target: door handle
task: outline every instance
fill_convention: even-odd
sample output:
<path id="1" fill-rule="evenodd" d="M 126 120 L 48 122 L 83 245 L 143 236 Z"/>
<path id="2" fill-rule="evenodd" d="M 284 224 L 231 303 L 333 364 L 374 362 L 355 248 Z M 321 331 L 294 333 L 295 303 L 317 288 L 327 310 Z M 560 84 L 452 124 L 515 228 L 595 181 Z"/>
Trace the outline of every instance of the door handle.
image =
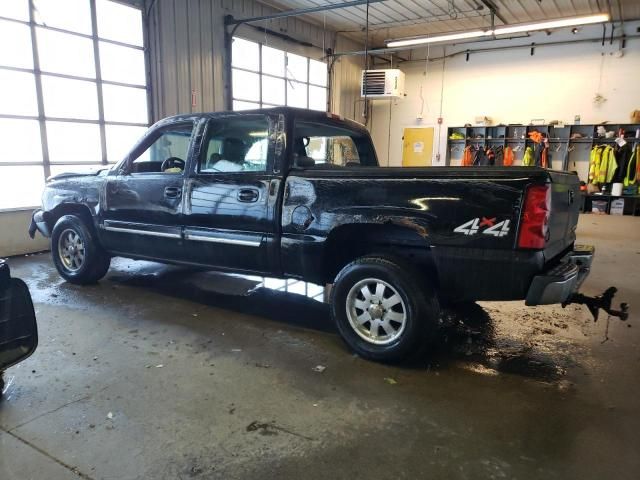
<path id="1" fill-rule="evenodd" d="M 170 198 L 174 199 L 176 198 L 180 198 L 182 192 L 181 188 L 177 187 L 166 187 L 164 191 L 164 194 L 166 198 Z"/>
<path id="2" fill-rule="evenodd" d="M 237 197 L 239 201 L 244 202 L 256 202 L 259 197 L 259 191 L 256 189 L 242 189 L 238 191 Z"/>

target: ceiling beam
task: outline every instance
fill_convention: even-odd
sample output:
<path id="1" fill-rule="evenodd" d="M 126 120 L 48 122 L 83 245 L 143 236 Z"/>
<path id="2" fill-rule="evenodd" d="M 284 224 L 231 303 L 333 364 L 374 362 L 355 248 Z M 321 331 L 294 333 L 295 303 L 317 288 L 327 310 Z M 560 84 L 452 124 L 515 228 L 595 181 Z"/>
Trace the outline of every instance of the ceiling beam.
<path id="1" fill-rule="evenodd" d="M 240 19 L 236 19 L 231 16 L 225 17 L 225 25 L 236 25 L 250 23 L 259 21 L 303 15 L 331 10 L 370 4 L 382 2 L 386 0 L 354 0 L 346 2 L 299 9 L 289 10 L 268 15 Z"/>
<path id="2" fill-rule="evenodd" d="M 490 0 L 480 0 L 483 5 L 488 8 L 493 15 L 497 18 L 505 25 L 509 24 L 508 23 L 502 14 L 500 14 L 498 9 L 494 3 Z"/>

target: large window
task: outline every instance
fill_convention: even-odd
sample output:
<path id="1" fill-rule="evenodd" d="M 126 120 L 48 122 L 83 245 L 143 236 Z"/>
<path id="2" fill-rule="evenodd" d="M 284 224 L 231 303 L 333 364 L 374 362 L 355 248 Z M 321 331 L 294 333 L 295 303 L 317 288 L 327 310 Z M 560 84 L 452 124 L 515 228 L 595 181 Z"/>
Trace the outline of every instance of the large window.
<path id="1" fill-rule="evenodd" d="M 327 110 L 327 67 L 326 63 L 250 41 L 235 37 L 232 44 L 232 85 L 234 110 L 243 110 L 284 105 L 323 111 Z"/>
<path id="2" fill-rule="evenodd" d="M 38 206 L 46 177 L 60 172 L 96 169 L 118 162 L 148 127 L 146 71 L 144 58 L 142 13 L 139 9 L 108 0 L 0 0 L 0 46 L 0 82 L 0 210 Z"/>

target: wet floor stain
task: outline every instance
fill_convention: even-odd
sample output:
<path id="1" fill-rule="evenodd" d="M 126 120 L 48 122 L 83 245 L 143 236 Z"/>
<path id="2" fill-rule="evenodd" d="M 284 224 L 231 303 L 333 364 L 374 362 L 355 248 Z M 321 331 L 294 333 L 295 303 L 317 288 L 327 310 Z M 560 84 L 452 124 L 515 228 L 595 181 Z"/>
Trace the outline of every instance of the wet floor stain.
<path id="1" fill-rule="evenodd" d="M 46 256 L 40 256 L 39 262 L 28 262 L 28 279 L 35 302 L 89 309 L 99 304 L 127 306 L 127 302 L 135 302 L 136 291 L 159 294 L 166 297 L 190 301 L 199 306 L 219 308 L 266 319 L 292 326 L 330 333 L 338 333 L 330 318 L 328 306 L 315 298 L 266 287 L 270 282 L 260 278 L 223 274 L 201 270 L 119 259 L 115 259 L 110 274 L 98 285 L 81 287 L 64 282 L 48 264 Z M 564 338 L 573 313 L 543 312 L 523 307 L 515 301 L 512 307 L 497 309 L 490 303 L 483 305 L 469 304 L 443 310 L 435 340 L 424 356 L 406 361 L 402 366 L 412 369 L 425 367 L 429 369 L 459 368 L 483 375 L 511 374 L 545 382 L 560 382 L 569 368 L 576 365 L 574 359 L 575 347 Z M 514 318 L 521 319 L 516 324 Z"/>

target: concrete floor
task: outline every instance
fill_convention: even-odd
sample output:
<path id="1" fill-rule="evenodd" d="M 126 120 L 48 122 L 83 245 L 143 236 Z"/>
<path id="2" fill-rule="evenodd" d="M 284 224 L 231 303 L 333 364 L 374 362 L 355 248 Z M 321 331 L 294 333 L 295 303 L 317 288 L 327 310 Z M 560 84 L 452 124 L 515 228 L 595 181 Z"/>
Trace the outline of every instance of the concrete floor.
<path id="1" fill-rule="evenodd" d="M 8 389 L 0 407 L 0 479 L 125 479 L 230 478 L 469 479 L 568 479 L 640 479 L 640 218 L 581 216 L 579 241 L 597 245 L 597 260 L 583 291 L 594 294 L 613 284 L 620 288 L 619 298 L 632 304 L 629 323 L 611 320 L 606 341 L 606 315 L 595 325 L 583 307 L 526 309 L 522 303 L 488 303 L 465 324 L 447 316 L 440 345 L 432 357 L 410 365 L 388 366 L 365 361 L 349 353 L 331 325 L 326 306 L 303 296 L 271 291 L 243 278 L 191 272 L 150 263 L 116 260 L 108 277 L 95 287 L 76 287 L 60 280 L 46 254 L 10 259 L 13 272 L 27 281 L 32 291 L 40 327 L 40 347 L 29 360 L 7 371 Z M 327 366 L 322 374 L 312 370 L 317 365 Z"/>

